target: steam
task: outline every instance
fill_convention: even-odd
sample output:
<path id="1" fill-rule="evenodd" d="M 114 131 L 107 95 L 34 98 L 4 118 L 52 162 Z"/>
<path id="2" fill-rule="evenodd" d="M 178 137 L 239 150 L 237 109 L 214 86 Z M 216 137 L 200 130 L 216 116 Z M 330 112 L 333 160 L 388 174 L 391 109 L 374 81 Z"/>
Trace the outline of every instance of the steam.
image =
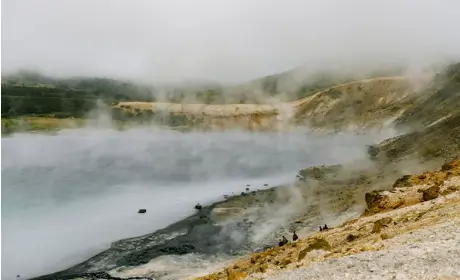
<path id="1" fill-rule="evenodd" d="M 198 133 L 183 133 L 147 128 L 132 129 L 124 132 L 90 128 L 62 131 L 55 136 L 20 134 L 2 140 L 2 191 L 3 197 L 2 204 L 3 234 L 3 272 L 5 277 L 21 274 L 26 277 L 62 269 L 83 260 L 108 246 L 112 241 L 154 231 L 192 213 L 194 205 L 198 202 L 205 204 L 221 199 L 223 194 L 240 193 L 249 182 L 254 188 L 263 188 L 263 184 L 268 183 L 272 186 L 293 182 L 297 170 L 311 164 L 325 164 L 346 161 L 364 156 L 364 145 L 372 140 L 368 137 L 344 134 L 318 137 L 309 136 L 302 130 L 279 133 L 251 133 L 239 131 Z M 291 187 L 288 192 L 279 194 L 280 200 L 287 202 L 274 207 L 268 205 L 260 223 L 261 228 L 253 239 L 271 238 L 270 233 L 277 227 L 286 225 L 287 218 L 296 214 L 302 209 L 297 190 Z M 236 231 L 230 234 L 236 241 L 241 240 L 241 232 Z M 148 208 L 145 217 L 136 213 L 138 208 Z"/>

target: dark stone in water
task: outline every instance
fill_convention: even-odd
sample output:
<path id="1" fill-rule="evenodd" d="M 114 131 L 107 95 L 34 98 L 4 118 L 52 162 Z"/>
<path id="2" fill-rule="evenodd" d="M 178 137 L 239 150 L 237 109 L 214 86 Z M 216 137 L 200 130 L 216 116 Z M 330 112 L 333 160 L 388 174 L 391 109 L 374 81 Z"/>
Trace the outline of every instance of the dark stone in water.
<path id="1" fill-rule="evenodd" d="M 264 184 L 264 186 L 268 186 L 268 184 Z"/>
<path id="2" fill-rule="evenodd" d="M 145 209 L 140 209 L 139 208 L 138 213 L 142 214 L 147 212 L 147 210 Z"/>
<path id="3" fill-rule="evenodd" d="M 246 191 L 249 191 L 251 189 L 247 188 L 246 187 Z"/>
<path id="4" fill-rule="evenodd" d="M 198 204 L 196 204 L 194 208 L 198 210 L 201 210 L 202 208 L 202 204 L 201 206 L 198 202 Z"/>

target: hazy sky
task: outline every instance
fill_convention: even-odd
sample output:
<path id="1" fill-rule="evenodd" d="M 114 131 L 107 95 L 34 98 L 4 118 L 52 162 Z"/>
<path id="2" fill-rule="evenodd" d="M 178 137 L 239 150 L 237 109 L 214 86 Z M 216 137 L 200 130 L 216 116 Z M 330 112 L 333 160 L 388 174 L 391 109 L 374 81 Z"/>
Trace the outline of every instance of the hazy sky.
<path id="1" fill-rule="evenodd" d="M 25 66 L 38 68 L 49 74 L 60 75 L 96 75 L 133 78 L 154 81 L 173 81 L 187 79 L 213 80 L 227 82 L 246 80 L 290 69 L 302 65 L 332 64 L 346 67 L 350 62 L 371 64 L 387 60 L 399 60 L 422 61 L 433 58 L 445 58 L 460 57 L 460 0 L 420 0 L 381 0 L 377 1 L 361 0 L 276 1 L 264 0 L 162 0 L 64 0 L 2 0 L 2 71 L 14 70 Z"/>

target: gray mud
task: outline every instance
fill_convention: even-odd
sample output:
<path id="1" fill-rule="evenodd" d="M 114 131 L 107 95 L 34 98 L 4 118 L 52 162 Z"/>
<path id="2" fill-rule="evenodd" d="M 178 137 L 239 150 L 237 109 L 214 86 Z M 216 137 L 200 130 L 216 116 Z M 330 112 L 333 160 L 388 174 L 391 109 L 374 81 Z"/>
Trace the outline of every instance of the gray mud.
<path id="1" fill-rule="evenodd" d="M 262 247 L 273 246 L 277 242 L 260 242 L 256 244 L 251 241 L 250 235 L 252 222 L 247 219 L 235 219 L 229 222 L 222 223 L 227 215 L 215 214 L 213 210 L 225 204 L 242 205 L 241 211 L 260 202 L 274 200 L 275 187 L 267 190 L 251 191 L 245 191 L 240 195 L 229 197 L 225 200 L 208 206 L 204 206 L 193 215 L 153 233 L 133 238 L 124 239 L 113 243 L 110 248 L 98 254 L 83 262 L 64 270 L 54 273 L 34 278 L 38 280 L 57 279 L 89 278 L 112 279 L 119 279 L 106 273 L 107 271 L 122 267 L 132 267 L 145 264 L 155 258 L 165 255 L 182 255 L 192 253 L 197 253 L 210 255 L 221 254 L 231 257 L 251 252 Z M 237 240 L 231 234 L 236 231 L 248 234 L 240 235 Z"/>

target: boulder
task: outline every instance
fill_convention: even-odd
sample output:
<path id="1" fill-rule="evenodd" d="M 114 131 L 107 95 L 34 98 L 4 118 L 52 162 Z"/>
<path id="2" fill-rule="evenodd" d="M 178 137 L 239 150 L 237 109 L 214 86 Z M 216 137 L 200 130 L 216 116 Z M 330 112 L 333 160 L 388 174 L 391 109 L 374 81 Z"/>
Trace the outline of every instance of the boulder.
<path id="1" fill-rule="evenodd" d="M 365 194 L 365 199 L 367 206 L 368 209 L 373 209 L 377 208 L 385 199 L 387 197 L 380 192 L 381 191 L 375 190 L 371 192 Z"/>
<path id="2" fill-rule="evenodd" d="M 140 214 L 146 213 L 148 211 L 145 209 L 139 209 L 138 212 Z"/>
<path id="3" fill-rule="evenodd" d="M 439 185 L 435 185 L 423 190 L 422 191 L 423 197 L 423 201 L 428 201 L 434 199 L 436 199 L 439 195 L 440 190 L 440 186 Z"/>
<path id="4" fill-rule="evenodd" d="M 412 186 L 412 185 L 409 181 L 409 179 L 412 177 L 409 175 L 405 175 L 397 179 L 393 185 L 393 188 L 403 188 Z"/>

